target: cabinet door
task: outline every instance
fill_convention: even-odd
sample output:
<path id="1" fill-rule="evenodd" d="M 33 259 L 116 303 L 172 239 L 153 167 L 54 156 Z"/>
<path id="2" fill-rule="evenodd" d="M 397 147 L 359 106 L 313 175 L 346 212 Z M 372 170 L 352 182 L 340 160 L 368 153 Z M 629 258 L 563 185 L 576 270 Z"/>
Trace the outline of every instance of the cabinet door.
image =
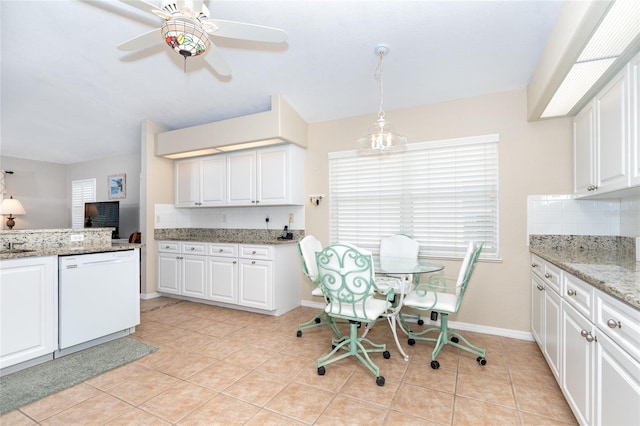
<path id="1" fill-rule="evenodd" d="M 290 199 L 289 187 L 290 171 L 290 166 L 288 161 L 289 155 L 288 147 L 276 147 L 278 148 L 262 149 L 257 151 L 257 199 L 261 205 L 271 205 L 286 204 Z"/>
<path id="2" fill-rule="evenodd" d="M 200 164 L 198 159 L 191 159 L 189 160 L 182 160 L 174 162 L 175 172 L 175 203 L 176 207 L 191 207 L 198 206 L 200 202 Z"/>
<path id="3" fill-rule="evenodd" d="M 222 206 L 226 205 L 226 155 L 217 155 L 219 156 L 208 157 L 201 159 L 200 167 L 201 173 L 201 206 Z"/>
<path id="4" fill-rule="evenodd" d="M 227 154 L 227 205 L 255 205 L 256 201 L 256 151 L 244 151 L 230 154 Z"/>
<path id="5" fill-rule="evenodd" d="M 561 345 L 561 297 L 547 285 L 544 292 L 544 318 L 543 322 L 544 326 L 544 353 L 550 367 L 556 379 L 560 382 Z"/>
<path id="6" fill-rule="evenodd" d="M 593 334 L 593 327 L 590 322 L 579 313 L 572 306 L 562 301 L 562 333 L 564 337 L 564 346 L 562 354 L 562 376 L 561 385 L 566 398 L 579 424 L 592 424 L 593 399 L 591 395 L 594 357 L 593 342 L 588 342 L 584 334 L 589 333 Z"/>
<path id="7" fill-rule="evenodd" d="M 180 294 L 180 270 L 179 257 L 177 254 L 165 253 L 158 253 L 158 291 L 161 292 L 173 294 Z"/>
<path id="8" fill-rule="evenodd" d="M 630 82 L 631 86 L 630 97 L 630 141 L 630 182 L 632 186 L 640 186 L 640 53 L 630 62 Z"/>
<path id="9" fill-rule="evenodd" d="M 543 334 L 544 304 L 544 297 L 545 289 L 544 284 L 538 276 L 532 273 L 531 280 L 531 290 L 532 306 L 531 319 L 532 333 L 535 339 L 542 350 L 544 350 Z"/>
<path id="10" fill-rule="evenodd" d="M 238 304 L 238 259 L 221 257 L 208 257 L 208 277 L 207 290 L 208 292 L 207 299 L 233 304 Z"/>
<path id="11" fill-rule="evenodd" d="M 579 114 L 575 116 L 573 123 L 574 131 L 574 193 L 581 195 L 591 194 L 597 180 L 594 174 L 595 166 L 595 145 L 594 141 L 595 131 L 595 113 L 593 103 L 589 103 Z"/>
<path id="12" fill-rule="evenodd" d="M 594 387 L 595 415 L 593 424 L 602 425 L 640 425 L 640 364 L 606 336 L 600 334 L 596 347 L 596 357 L 597 363 L 595 371 Z"/>
<path id="13" fill-rule="evenodd" d="M 626 71 L 619 73 L 596 98 L 597 112 L 597 135 L 596 139 L 597 145 L 597 167 L 596 172 L 598 192 L 620 189 L 628 187 L 628 165 L 627 160 L 628 150 L 627 146 L 628 94 L 628 84 Z"/>
<path id="14" fill-rule="evenodd" d="M 0 369 L 53 353 L 57 349 L 58 337 L 57 261 L 55 257 L 41 257 L 26 259 L 3 260 L 0 265 Z"/>
<path id="15" fill-rule="evenodd" d="M 205 287 L 206 273 L 206 260 L 205 256 L 196 256 L 184 255 L 181 260 L 182 264 L 181 267 L 182 271 L 181 278 L 181 294 L 187 296 L 200 298 L 204 298 L 206 295 Z"/>
<path id="16" fill-rule="evenodd" d="M 273 293 L 272 270 L 272 261 L 266 261 L 243 259 L 239 259 L 239 304 L 244 306 L 268 310 L 273 310 Z"/>

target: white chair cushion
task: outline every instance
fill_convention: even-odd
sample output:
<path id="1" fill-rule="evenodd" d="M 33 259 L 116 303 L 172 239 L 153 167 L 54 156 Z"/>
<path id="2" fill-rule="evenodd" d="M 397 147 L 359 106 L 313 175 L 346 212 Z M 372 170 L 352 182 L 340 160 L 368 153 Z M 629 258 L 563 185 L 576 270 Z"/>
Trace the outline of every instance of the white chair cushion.
<path id="1" fill-rule="evenodd" d="M 456 306 L 458 300 L 458 296 L 454 294 L 429 291 L 425 295 L 421 295 L 416 291 L 414 291 L 405 297 L 403 306 L 427 310 L 432 310 L 440 312 L 455 313 Z"/>
<path id="2" fill-rule="evenodd" d="M 361 319 L 367 318 L 370 321 L 374 321 L 384 313 L 391 307 L 391 303 L 385 300 L 372 298 L 368 298 L 365 303 L 366 309 L 366 317 L 362 304 L 350 305 L 352 304 L 342 304 L 342 306 L 338 303 L 329 303 L 325 309 L 326 313 L 348 318 Z"/>
<path id="3" fill-rule="evenodd" d="M 320 297 L 324 297 L 324 295 L 322 291 L 319 287 L 317 287 L 313 289 L 311 293 L 313 295 L 311 296 Z"/>

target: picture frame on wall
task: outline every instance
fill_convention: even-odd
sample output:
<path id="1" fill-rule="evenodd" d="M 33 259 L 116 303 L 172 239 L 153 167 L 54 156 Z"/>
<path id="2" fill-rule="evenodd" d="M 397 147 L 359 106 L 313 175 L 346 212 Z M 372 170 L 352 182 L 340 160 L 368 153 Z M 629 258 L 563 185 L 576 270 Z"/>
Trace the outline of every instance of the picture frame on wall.
<path id="1" fill-rule="evenodd" d="M 108 175 L 108 199 L 122 199 L 126 198 L 126 173 Z"/>

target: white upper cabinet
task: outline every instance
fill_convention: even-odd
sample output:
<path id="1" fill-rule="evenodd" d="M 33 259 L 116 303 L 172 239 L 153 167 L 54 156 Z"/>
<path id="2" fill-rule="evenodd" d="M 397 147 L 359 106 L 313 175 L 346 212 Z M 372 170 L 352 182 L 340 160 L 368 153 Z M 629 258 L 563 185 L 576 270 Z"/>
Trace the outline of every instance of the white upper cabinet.
<path id="1" fill-rule="evenodd" d="M 638 146 L 638 130 L 640 119 L 638 106 L 640 91 L 638 87 L 640 54 L 638 55 L 614 77 L 574 119 L 574 193 L 579 196 L 593 196 L 640 186 L 640 154 Z"/>
<path id="2" fill-rule="evenodd" d="M 175 179 L 176 183 L 175 200 L 176 207 L 201 207 L 224 206 L 226 203 L 226 162 L 224 156 L 211 156 L 194 159 L 180 160 L 175 162 Z"/>
<path id="3" fill-rule="evenodd" d="M 252 205 L 262 206 L 285 205 L 302 205 L 304 201 L 304 149 L 294 145 L 282 145 L 274 147 L 260 149 L 253 151 L 244 151 L 227 154 L 227 205 L 231 206 Z"/>

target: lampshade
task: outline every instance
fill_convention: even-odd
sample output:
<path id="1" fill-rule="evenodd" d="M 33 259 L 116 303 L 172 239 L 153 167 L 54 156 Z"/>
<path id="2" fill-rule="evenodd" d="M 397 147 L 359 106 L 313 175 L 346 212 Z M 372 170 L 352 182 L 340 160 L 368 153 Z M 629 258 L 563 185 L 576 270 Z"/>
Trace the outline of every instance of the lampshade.
<path id="1" fill-rule="evenodd" d="M 16 199 L 11 196 L 10 198 L 4 199 L 0 205 L 0 214 L 5 215 L 22 215 L 26 214 L 26 213 L 21 203 Z"/>
<path id="2" fill-rule="evenodd" d="M 96 205 L 94 204 L 85 204 L 85 217 L 90 218 L 99 216 L 99 213 Z"/>
<path id="3" fill-rule="evenodd" d="M 167 44 L 185 58 L 198 55 L 203 54 L 210 45 L 209 36 L 203 29 L 186 18 L 175 18 L 164 23 L 161 29 L 162 34 Z"/>
<path id="4" fill-rule="evenodd" d="M 385 114 L 383 108 L 383 57 L 387 54 L 389 49 L 387 45 L 381 44 L 376 47 L 375 51 L 379 58 L 379 61 L 374 74 L 379 83 L 379 95 L 380 101 L 379 106 L 378 119 L 372 124 L 369 127 L 367 135 L 358 139 L 357 143 L 358 147 L 358 153 L 362 155 L 379 154 L 384 154 L 405 151 L 407 139 L 405 136 L 396 133 L 394 126 L 389 121 L 385 119 Z"/>

